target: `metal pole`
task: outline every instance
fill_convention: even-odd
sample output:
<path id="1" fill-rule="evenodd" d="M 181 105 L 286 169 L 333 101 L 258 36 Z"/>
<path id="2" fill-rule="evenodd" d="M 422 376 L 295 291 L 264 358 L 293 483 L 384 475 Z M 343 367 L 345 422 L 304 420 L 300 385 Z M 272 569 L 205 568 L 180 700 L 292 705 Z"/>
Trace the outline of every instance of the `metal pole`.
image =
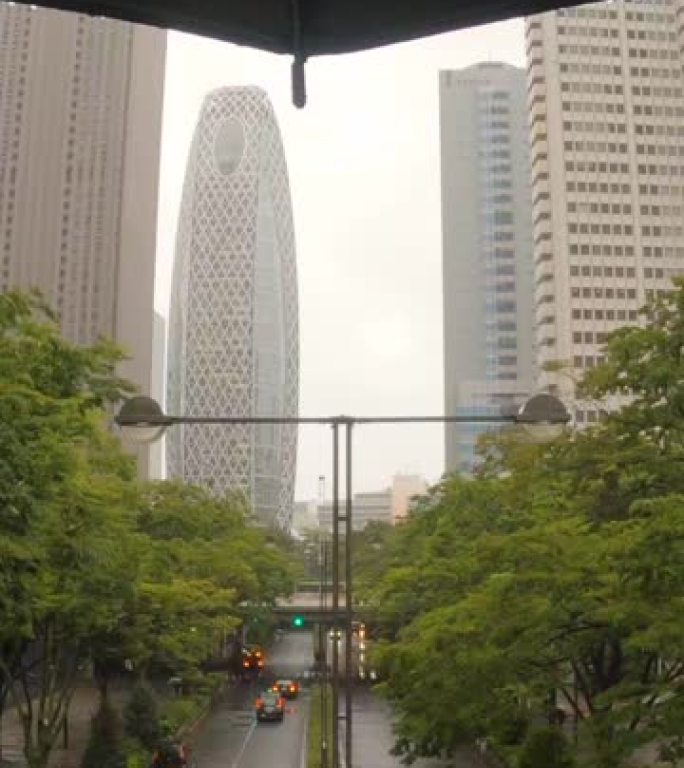
<path id="1" fill-rule="evenodd" d="M 319 661 L 322 665 L 321 708 L 321 768 L 328 768 L 328 752 L 329 748 L 328 739 L 328 724 L 329 720 L 328 709 L 328 683 L 327 664 L 326 641 L 327 629 L 323 618 L 324 610 L 327 606 L 327 548 L 325 539 L 321 537 L 321 583 L 320 604 L 322 609 L 321 614 L 321 620 L 318 627 L 319 633 Z"/>
<path id="2" fill-rule="evenodd" d="M 333 615 L 331 624 L 333 632 L 332 643 L 332 704 L 331 708 L 332 726 L 332 768 L 339 768 L 339 662 L 338 621 L 340 582 L 339 563 L 339 424 L 336 420 L 332 425 L 333 441 L 333 498 L 332 521 L 332 603 Z"/>
<path id="3" fill-rule="evenodd" d="M 345 740 L 346 768 L 352 768 L 352 713 L 354 673 L 352 667 L 353 604 L 352 575 L 352 436 L 353 422 L 349 420 L 346 424 L 346 498 L 345 521 L 345 593 L 346 599 L 345 622 Z"/>

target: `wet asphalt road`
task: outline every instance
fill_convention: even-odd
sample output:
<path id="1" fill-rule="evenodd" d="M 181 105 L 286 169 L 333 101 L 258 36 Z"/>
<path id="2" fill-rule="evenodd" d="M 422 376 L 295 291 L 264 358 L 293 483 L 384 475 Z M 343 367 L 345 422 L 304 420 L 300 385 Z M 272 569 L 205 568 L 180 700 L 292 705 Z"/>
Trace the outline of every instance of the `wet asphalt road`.
<path id="1" fill-rule="evenodd" d="M 309 703 L 309 691 L 304 689 L 297 700 L 287 702 L 284 723 L 256 723 L 253 704 L 258 694 L 275 677 L 298 677 L 313 664 L 313 648 L 311 635 L 304 633 L 287 633 L 267 654 L 265 671 L 262 679 L 231 689 L 204 724 L 193 743 L 193 758 L 199 768 L 301 768 Z"/>

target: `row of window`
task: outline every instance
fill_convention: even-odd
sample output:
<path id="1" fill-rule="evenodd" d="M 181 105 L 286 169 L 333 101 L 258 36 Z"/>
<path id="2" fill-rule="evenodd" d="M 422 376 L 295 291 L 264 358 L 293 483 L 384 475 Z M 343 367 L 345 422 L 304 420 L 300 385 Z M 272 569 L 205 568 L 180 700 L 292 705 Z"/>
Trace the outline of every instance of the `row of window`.
<path id="1" fill-rule="evenodd" d="M 573 367 L 576 369 L 589 369 L 602 364 L 605 360 L 605 356 L 597 356 L 587 355 L 583 356 L 575 355 L 573 358 Z M 595 414 L 596 412 L 590 410 L 589 414 Z M 596 417 L 592 420 L 596 422 Z M 592 421 L 590 418 L 589 421 Z"/>
<path id="2" fill-rule="evenodd" d="M 682 89 L 678 87 L 637 85 L 633 85 L 631 88 L 632 94 L 636 96 L 664 98 L 681 98 L 682 94 Z"/>
<path id="3" fill-rule="evenodd" d="M 608 76 L 622 76 L 622 67 L 617 65 L 590 63 L 581 62 L 581 63 L 574 62 L 572 63 L 559 63 L 559 69 L 561 73 L 584 74 Z M 535 59 L 530 62 L 531 65 L 544 63 L 542 59 Z"/>
<path id="4" fill-rule="evenodd" d="M 667 107 L 660 105 L 645 105 L 634 103 L 632 109 L 633 115 L 638 116 L 642 115 L 659 117 L 664 116 L 672 116 L 681 117 L 684 113 L 684 109 L 681 107 Z"/>
<path id="5" fill-rule="evenodd" d="M 571 45 L 559 45 L 558 50 L 560 54 L 567 54 L 583 56 L 594 56 L 621 57 L 621 51 L 619 47 L 573 44 Z M 680 55 L 678 50 L 672 49 L 672 50 L 652 48 L 628 48 L 628 54 L 629 58 L 650 59 L 664 61 L 670 60 L 675 61 L 679 60 Z"/>
<path id="6" fill-rule="evenodd" d="M 557 32 L 559 36 L 570 35 L 597 37 L 604 37 L 619 38 L 619 30 L 614 27 L 577 26 L 571 26 L 557 25 Z"/>
<path id="7" fill-rule="evenodd" d="M 655 67 L 630 67 L 629 71 L 630 77 L 639 77 L 649 79 L 649 80 L 658 78 L 665 79 L 681 79 L 681 72 L 678 68 L 662 67 Z"/>
<path id="8" fill-rule="evenodd" d="M 512 195 L 506 193 L 502 194 L 501 193 L 489 196 L 488 196 L 483 199 L 483 204 L 488 206 L 491 205 L 495 205 L 508 204 L 512 202 Z"/>
<path id="9" fill-rule="evenodd" d="M 515 293 L 515 283 L 511 281 L 499 283 L 495 283 L 495 293 Z"/>
<path id="10" fill-rule="evenodd" d="M 515 240 L 513 231 L 498 231 L 484 233 L 483 242 L 487 243 L 508 242 Z"/>
<path id="11" fill-rule="evenodd" d="M 664 164 L 659 165 L 653 164 L 639 164 L 636 169 L 640 175 L 659 175 L 660 177 L 671 176 L 684 176 L 684 166 Z M 683 188 L 679 186 L 670 186 L 662 184 L 658 185 L 649 185 L 648 194 L 659 194 L 664 195 L 673 194 L 680 194 Z M 640 194 L 643 194 L 642 189 L 645 185 L 639 185 Z"/>
<path id="12" fill-rule="evenodd" d="M 568 225 L 568 234 L 586 234 L 619 235 L 632 236 L 634 233 L 634 227 L 630 224 L 609 224 L 611 223 L 598 224 L 578 223 L 570 222 Z M 677 225 L 672 226 L 643 224 L 641 227 L 641 232 L 642 236 L 665 237 L 681 237 L 684 233 L 684 227 Z"/>
<path id="13" fill-rule="evenodd" d="M 617 123 L 613 122 L 585 121 L 563 121 L 563 130 L 567 132 L 588 132 L 599 133 L 622 134 L 626 134 L 626 122 L 621 122 Z"/>
<path id="14" fill-rule="evenodd" d="M 594 344 L 592 343 L 601 344 L 605 344 L 607 340 L 607 332 L 579 331 L 575 331 L 572 335 L 573 344 Z"/>
<path id="15" fill-rule="evenodd" d="M 612 214 L 620 214 L 631 215 L 633 206 L 629 203 L 605 203 L 568 201 L 567 208 L 568 213 Z"/>
<path id="16" fill-rule="evenodd" d="M 632 245 L 610 244 L 591 244 L 585 243 L 581 244 L 575 243 L 571 243 L 568 247 L 569 254 L 572 255 L 603 257 L 634 257 L 634 248 Z"/>
<path id="17" fill-rule="evenodd" d="M 622 194 L 627 195 L 631 194 L 631 185 L 627 183 L 618 184 L 614 183 L 609 184 L 605 182 L 598 183 L 594 182 L 572 181 L 566 181 L 566 191 L 583 193 L 587 192 L 592 193 L 609 194 Z"/>
<path id="18" fill-rule="evenodd" d="M 585 223 L 577 224 L 573 222 L 568 222 L 568 234 L 575 235 L 625 235 L 630 238 L 634 233 L 634 227 L 630 224 L 587 224 Z"/>
<path id="19" fill-rule="evenodd" d="M 562 111 L 575 114 L 584 112 L 589 113 L 625 114 L 624 102 L 613 102 L 602 99 L 598 101 L 594 100 L 580 101 L 562 101 Z M 633 114 L 660 117 L 674 117 L 683 115 L 682 109 L 666 105 L 634 104 L 632 108 Z M 545 98 L 537 96 L 530 103 L 530 109 L 534 106 L 535 101 L 545 102 Z"/>
<path id="20" fill-rule="evenodd" d="M 480 122 L 479 127 L 482 130 L 509 130 L 511 124 L 506 120 L 492 120 L 487 116 L 486 121 Z"/>
<path id="21" fill-rule="evenodd" d="M 637 143 L 635 148 L 637 154 L 642 155 L 646 154 L 651 156 L 674 157 L 684 157 L 684 145 L 682 146 L 663 144 L 645 144 Z M 568 152 L 572 151 L 579 152 L 601 151 L 597 147 L 601 144 L 589 141 L 578 141 L 566 140 L 564 143 L 564 149 Z M 613 144 L 603 145 L 609 147 L 617 147 L 617 149 L 607 149 L 611 152 L 617 152 L 623 155 L 627 153 L 627 143 L 622 143 L 617 145 Z"/>
<path id="22" fill-rule="evenodd" d="M 684 247 L 678 247 L 668 246 L 664 247 L 658 246 L 644 246 L 642 250 L 642 255 L 646 258 L 663 258 L 661 257 L 670 258 L 675 257 L 680 258 L 684 258 Z"/>
<path id="23" fill-rule="evenodd" d="M 559 63 L 559 71 L 563 74 L 580 74 L 622 77 L 622 67 L 618 65 L 577 62 Z M 633 66 L 629 68 L 629 75 L 633 78 L 645 78 L 651 81 L 658 78 L 663 79 L 681 79 L 681 73 L 679 69 L 673 67 L 647 66 L 649 67 Z M 536 65 L 542 65 L 543 59 L 537 58 L 531 60 L 528 65 L 529 70 Z"/>
<path id="24" fill-rule="evenodd" d="M 581 26 L 571 26 L 557 25 L 558 36 L 571 35 L 582 37 L 596 37 L 617 39 L 619 36 L 619 31 L 617 27 Z M 677 37 L 676 33 L 663 30 L 649 29 L 639 28 L 628 28 L 626 33 L 628 39 L 655 42 L 677 42 Z"/>
<path id="25" fill-rule="evenodd" d="M 617 20 L 618 16 L 617 10 L 609 10 L 599 5 L 596 9 L 592 8 L 574 7 L 556 10 L 556 16 L 560 18 L 567 17 L 573 17 L 586 19 L 590 18 L 607 19 Z"/>
<path id="26" fill-rule="evenodd" d="M 614 322 L 615 321 L 636 321 L 638 318 L 638 311 L 634 309 L 630 310 L 620 309 L 619 310 L 611 309 L 585 308 L 583 309 L 576 308 L 572 310 L 572 318 L 576 320 L 594 320 Z"/>
<path id="27" fill-rule="evenodd" d="M 647 124 L 635 123 L 634 126 L 635 135 L 641 135 L 670 136 L 684 136 L 684 126 L 678 123 L 676 124 L 655 124 L 651 122 Z"/>
<path id="28" fill-rule="evenodd" d="M 659 155 L 662 157 L 684 157 L 684 146 L 674 146 L 671 144 L 636 144 L 636 151 L 637 155 Z"/>
<path id="29" fill-rule="evenodd" d="M 637 277 L 635 268 L 631 267 L 592 266 L 583 265 L 585 266 L 570 265 L 570 276 L 597 277 L 615 277 L 620 278 L 624 277 L 631 278 Z M 660 268 L 657 272 L 663 272 Z"/>
<path id="30" fill-rule="evenodd" d="M 601 299 L 636 300 L 637 296 L 637 289 L 611 288 L 606 288 L 597 286 L 593 287 L 587 287 L 571 286 L 571 294 L 572 298 Z"/>

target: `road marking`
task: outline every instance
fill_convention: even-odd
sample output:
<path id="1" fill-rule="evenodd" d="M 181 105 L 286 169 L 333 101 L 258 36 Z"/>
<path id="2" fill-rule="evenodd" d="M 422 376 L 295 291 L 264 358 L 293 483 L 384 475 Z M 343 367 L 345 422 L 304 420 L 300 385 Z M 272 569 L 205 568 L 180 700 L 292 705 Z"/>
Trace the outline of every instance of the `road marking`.
<path id="1" fill-rule="evenodd" d="M 256 719 L 254 719 L 251 724 L 246 734 L 245 739 L 241 748 L 237 756 L 232 765 L 232 768 L 238 768 L 239 763 L 254 732 L 257 724 Z"/>
<path id="2" fill-rule="evenodd" d="M 304 717 L 304 725 L 302 733 L 302 738 L 300 752 L 300 768 L 307 768 L 308 760 L 308 732 L 310 713 L 310 707 L 305 706 L 302 708 Z"/>

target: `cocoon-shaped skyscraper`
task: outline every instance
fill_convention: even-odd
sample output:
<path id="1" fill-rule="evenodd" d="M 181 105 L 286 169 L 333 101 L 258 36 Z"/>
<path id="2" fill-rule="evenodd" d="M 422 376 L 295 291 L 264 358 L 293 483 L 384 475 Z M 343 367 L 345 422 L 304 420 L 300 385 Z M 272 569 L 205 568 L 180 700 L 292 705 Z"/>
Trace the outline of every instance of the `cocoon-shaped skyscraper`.
<path id="1" fill-rule="evenodd" d="M 279 129 L 268 96 L 257 87 L 226 87 L 212 92 L 204 99 L 189 155 L 177 234 L 170 312 L 167 412 L 185 416 L 289 417 L 298 415 L 299 341 L 295 242 L 287 168 Z M 169 476 L 210 487 L 217 494 L 233 491 L 245 491 L 259 521 L 289 530 L 292 516 L 298 427 L 288 424 L 227 425 L 223 424 L 188 424 L 170 430 L 167 439 L 167 467 Z"/>

